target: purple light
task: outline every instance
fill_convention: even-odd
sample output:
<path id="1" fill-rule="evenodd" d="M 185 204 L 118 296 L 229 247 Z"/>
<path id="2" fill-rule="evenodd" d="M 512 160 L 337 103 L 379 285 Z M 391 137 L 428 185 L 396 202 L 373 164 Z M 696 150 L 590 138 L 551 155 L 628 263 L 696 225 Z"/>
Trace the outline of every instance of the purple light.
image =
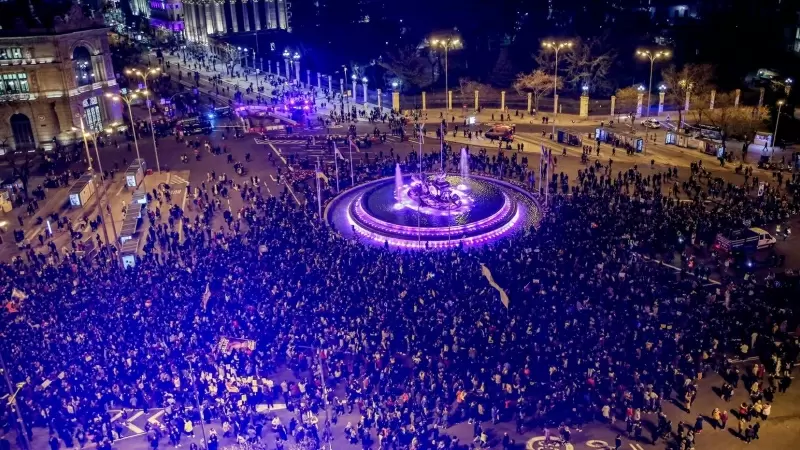
<path id="1" fill-rule="evenodd" d="M 538 206 L 528 207 L 528 202 L 520 199 L 524 197 L 534 204 L 538 204 L 530 194 L 513 184 L 504 181 L 482 176 L 475 176 L 492 184 L 498 184 L 515 193 L 512 199 L 510 192 L 502 191 L 503 202 L 499 210 L 489 217 L 466 224 L 456 224 L 449 226 L 437 226 L 417 227 L 386 222 L 371 215 L 365 208 L 364 199 L 369 187 L 393 181 L 393 177 L 373 181 L 355 188 L 356 191 L 343 194 L 343 198 L 334 199 L 326 208 L 325 215 L 327 221 L 338 228 L 342 233 L 351 237 L 362 237 L 377 245 L 387 244 L 398 248 L 411 249 L 429 249 L 436 250 L 456 247 L 460 245 L 471 246 L 487 244 L 522 228 L 521 224 L 531 218 L 537 222 L 539 215 Z M 410 204 L 402 199 L 402 189 L 408 188 L 410 184 L 402 187 L 400 200 L 385 205 L 396 211 L 408 208 L 413 211 L 419 211 L 419 205 L 415 202 Z M 453 190 L 459 197 L 464 198 Z"/>
<path id="2" fill-rule="evenodd" d="M 416 227 L 389 223 L 371 216 L 363 209 L 362 200 L 363 195 L 361 195 L 353 202 L 348 210 L 351 220 L 360 222 L 362 226 L 366 226 L 387 233 L 409 235 L 413 236 L 419 234 L 429 237 L 439 237 L 439 238 L 476 231 L 494 226 L 506 219 L 512 210 L 512 203 L 504 192 L 503 194 L 503 206 L 494 214 L 484 219 L 467 224 L 433 228 L 427 227 L 420 229 Z M 355 214 L 354 216 L 350 214 L 351 209 Z"/>

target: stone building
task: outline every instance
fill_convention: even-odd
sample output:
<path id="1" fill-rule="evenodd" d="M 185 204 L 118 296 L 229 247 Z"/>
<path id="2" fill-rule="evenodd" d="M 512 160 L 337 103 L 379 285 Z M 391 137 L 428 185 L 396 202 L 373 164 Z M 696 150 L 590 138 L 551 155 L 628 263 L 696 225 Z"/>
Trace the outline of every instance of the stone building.
<path id="1" fill-rule="evenodd" d="M 44 27 L 37 16 L 34 27 L 18 20 L 14 27 L 0 29 L 0 153 L 9 148 L 51 148 L 56 140 L 62 143 L 72 142 L 81 136 L 73 131 L 73 127 L 80 127 L 81 117 L 87 129 L 100 130 L 121 122 L 122 115 L 120 105 L 103 96 L 107 92 L 119 92 L 112 66 L 108 37 L 108 29 L 98 20 L 86 17 L 76 2 L 66 15 L 56 16 Z"/>
<path id="2" fill-rule="evenodd" d="M 209 35 L 220 35 L 253 32 L 263 30 L 283 30 L 291 33 L 292 2 L 287 0 L 183 0 L 184 25 L 186 39 L 191 42 L 197 42 L 205 44 L 209 43 Z"/>

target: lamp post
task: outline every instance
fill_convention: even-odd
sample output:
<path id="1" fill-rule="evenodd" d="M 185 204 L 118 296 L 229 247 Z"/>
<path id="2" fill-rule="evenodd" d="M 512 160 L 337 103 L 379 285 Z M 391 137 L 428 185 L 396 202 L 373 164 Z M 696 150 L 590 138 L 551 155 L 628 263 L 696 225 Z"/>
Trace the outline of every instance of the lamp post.
<path id="1" fill-rule="evenodd" d="M 773 135 L 772 146 L 770 160 L 774 154 L 775 147 L 777 146 L 777 134 L 782 107 L 785 102 L 784 100 L 780 100 L 777 102 L 778 108 L 775 129 Z"/>
<path id="2" fill-rule="evenodd" d="M 285 77 L 287 81 L 290 79 L 289 70 L 289 60 L 291 56 L 291 54 L 288 49 L 283 51 L 282 55 L 284 59 L 285 65 Z"/>
<path id="3" fill-rule="evenodd" d="M 343 71 L 344 71 L 344 75 L 343 80 L 347 80 L 347 70 L 348 70 L 346 66 L 344 65 L 342 65 Z M 342 95 L 344 95 L 344 92 L 342 92 Z M 342 89 L 343 91 L 343 86 Z"/>
<path id="4" fill-rule="evenodd" d="M 368 81 L 367 77 L 363 77 L 362 79 L 363 87 L 363 94 L 364 104 L 366 108 L 367 100 L 367 96 L 368 92 L 367 87 Z"/>
<path id="5" fill-rule="evenodd" d="M 440 47 L 444 49 L 445 61 L 445 100 L 446 110 L 450 105 L 448 100 L 449 98 L 449 91 L 448 68 L 448 55 L 449 51 L 461 48 L 462 43 L 458 37 L 448 37 L 447 38 L 441 39 L 436 38 L 431 41 L 431 45 L 435 47 Z"/>
<path id="6" fill-rule="evenodd" d="M 300 66 L 299 62 L 301 58 L 301 56 L 298 52 L 294 52 L 292 56 L 292 62 L 293 68 L 295 71 L 295 77 L 297 85 L 299 86 L 303 83 L 301 83 L 300 74 Z"/>
<path id="7" fill-rule="evenodd" d="M 566 41 L 558 42 L 552 41 L 542 42 L 543 47 L 549 49 L 554 50 L 555 54 L 554 75 L 553 90 L 554 88 L 554 116 L 552 133 L 555 137 L 555 127 L 558 114 L 557 93 L 558 69 L 558 57 L 559 51 L 563 48 L 571 48 L 573 44 L 571 41 Z"/>
<path id="8" fill-rule="evenodd" d="M 649 117 L 651 104 L 652 81 L 653 75 L 654 64 L 656 60 L 669 58 L 672 54 L 668 51 L 660 51 L 652 52 L 649 50 L 641 50 L 636 52 L 638 56 L 646 58 L 650 60 L 650 69 L 648 89 L 648 95 L 647 110 L 646 117 Z"/>
<path id="9" fill-rule="evenodd" d="M 133 92 L 127 95 L 121 94 L 116 94 L 106 93 L 105 95 L 109 98 L 115 101 L 123 101 L 127 106 L 129 114 L 129 119 L 133 135 L 137 159 L 141 161 L 135 125 L 131 108 L 132 101 L 138 99 L 141 94 L 138 92 Z M 142 181 L 143 189 L 146 193 L 146 177 L 143 177 Z"/>
<path id="10" fill-rule="evenodd" d="M 94 172 L 91 162 L 91 157 L 88 144 L 87 137 L 91 139 L 94 145 L 100 178 L 101 190 L 101 200 L 105 199 L 106 206 L 109 206 L 107 191 L 105 183 L 104 176 L 99 153 L 99 147 L 97 143 L 96 136 L 97 132 L 86 132 L 84 125 L 83 118 L 80 116 L 80 129 L 73 127 L 73 131 L 81 131 L 87 158 L 89 172 Z M 109 210 L 109 214 L 115 243 L 117 238 L 117 233 L 112 213 Z M 106 245 L 113 245 L 109 237 L 107 228 L 104 222 L 102 225 L 104 236 L 106 241 Z M 95 207 L 100 209 L 98 216 L 105 217 L 103 210 L 100 206 L 101 201 L 97 201 Z"/>
<path id="11" fill-rule="evenodd" d="M 352 95 L 354 105 L 358 104 L 357 103 L 356 89 L 357 85 L 357 77 L 355 74 L 351 75 L 352 81 L 352 91 L 351 97 Z"/>
<path id="12" fill-rule="evenodd" d="M 785 95 L 788 97 L 790 95 L 791 89 L 793 83 L 793 79 L 791 78 L 787 78 L 785 81 Z"/>
<path id="13" fill-rule="evenodd" d="M 148 97 L 146 102 L 151 130 L 151 134 L 153 142 L 157 170 L 160 174 L 160 164 L 158 154 L 158 150 L 152 116 L 151 103 L 149 96 L 150 91 L 148 90 L 147 81 L 150 75 L 154 75 L 160 73 L 160 68 L 151 68 L 153 69 L 148 69 L 143 72 L 137 69 L 131 70 L 126 70 L 126 74 L 130 75 L 134 75 L 142 79 L 144 84 L 145 89 L 142 93 Z"/>

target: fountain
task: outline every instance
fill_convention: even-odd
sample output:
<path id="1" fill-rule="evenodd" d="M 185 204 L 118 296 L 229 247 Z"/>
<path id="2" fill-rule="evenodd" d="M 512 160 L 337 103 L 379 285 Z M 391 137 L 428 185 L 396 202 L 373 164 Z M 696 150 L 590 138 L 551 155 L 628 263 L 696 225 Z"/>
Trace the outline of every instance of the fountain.
<path id="1" fill-rule="evenodd" d="M 469 154 L 466 148 L 462 148 L 461 150 L 459 167 L 460 169 L 460 174 L 462 179 L 462 183 L 457 186 L 457 189 L 462 190 L 462 191 L 468 189 L 468 186 L 464 183 L 469 177 Z"/>
<path id="2" fill-rule="evenodd" d="M 327 206 L 325 213 L 326 221 L 345 237 L 361 239 L 382 246 L 386 245 L 397 248 L 435 249 L 485 244 L 517 232 L 522 232 L 538 225 L 540 217 L 538 204 L 531 194 L 515 184 L 475 174 L 468 175 L 468 152 L 462 151 L 461 174 L 434 173 L 402 174 L 400 166 L 396 166 L 395 177 L 387 177 L 360 185 L 337 197 Z"/>
<path id="3" fill-rule="evenodd" d="M 403 178 L 401 168 L 399 163 L 397 163 L 395 169 L 395 188 L 394 192 L 396 201 L 400 201 L 401 196 L 401 192 L 403 185 Z"/>

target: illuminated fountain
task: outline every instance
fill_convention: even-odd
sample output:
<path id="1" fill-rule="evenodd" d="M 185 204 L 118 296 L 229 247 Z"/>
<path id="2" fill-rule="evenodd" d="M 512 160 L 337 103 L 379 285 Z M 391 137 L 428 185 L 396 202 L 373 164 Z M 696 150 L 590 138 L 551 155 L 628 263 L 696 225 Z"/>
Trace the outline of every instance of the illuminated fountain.
<path id="1" fill-rule="evenodd" d="M 462 148 L 461 150 L 459 166 L 461 178 L 466 181 L 469 177 L 469 156 L 468 152 L 466 148 Z M 464 190 L 468 188 L 465 184 L 461 184 L 456 187 L 460 190 Z"/>
<path id="2" fill-rule="evenodd" d="M 403 175 L 398 164 L 395 169 L 395 176 L 381 179 L 359 186 L 336 198 L 326 207 L 325 216 L 328 223 L 344 236 L 376 244 L 404 248 L 444 248 L 462 245 L 482 245 L 537 225 L 539 220 L 539 208 L 532 195 L 519 186 L 503 181 L 468 173 L 468 153 L 462 151 L 461 175 L 451 175 L 443 173 Z"/>

